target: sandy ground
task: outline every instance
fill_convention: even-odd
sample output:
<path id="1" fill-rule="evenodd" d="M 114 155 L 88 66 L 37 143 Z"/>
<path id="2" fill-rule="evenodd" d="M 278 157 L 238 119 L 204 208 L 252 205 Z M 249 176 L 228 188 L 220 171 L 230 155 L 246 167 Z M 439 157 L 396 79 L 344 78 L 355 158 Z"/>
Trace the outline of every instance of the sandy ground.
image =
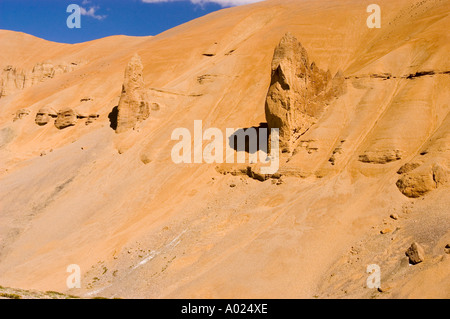
<path id="1" fill-rule="evenodd" d="M 0 286 L 58 292 L 84 297 L 187 298 L 450 298 L 449 254 L 446 245 L 450 244 L 449 186 L 445 183 L 419 198 L 408 198 L 397 189 L 398 171 L 404 164 L 420 160 L 426 152 L 426 161 L 440 160 L 444 168 L 450 167 L 449 89 L 450 85 L 449 1 L 425 0 L 377 1 L 383 11 L 381 29 L 368 29 L 366 3 L 354 0 L 269 1 L 222 10 L 152 37 L 112 37 L 75 45 L 53 43 L 15 32 L 0 30 L 0 66 L 29 70 L 37 63 L 78 63 L 76 69 L 0 99 Z M 302 137 L 301 146 L 281 163 L 281 180 L 258 181 L 247 176 L 231 174 L 238 165 L 196 164 L 173 164 L 171 133 L 176 127 L 193 130 L 194 120 L 203 120 L 203 128 L 249 128 L 265 122 L 264 105 L 270 81 L 270 68 L 274 49 L 286 31 L 296 36 L 320 68 L 344 72 L 347 92 L 329 105 L 318 122 Z M 126 63 L 138 52 L 144 65 L 144 77 L 150 100 L 162 105 L 134 130 L 117 135 L 111 127 L 110 115 L 119 100 Z M 85 98 L 93 99 L 89 111 L 99 113 L 99 119 L 87 126 L 83 121 L 60 131 L 51 123 L 41 127 L 34 123 L 36 113 L 43 106 L 80 108 Z M 425 261 L 416 265 L 409 265 L 405 252 L 414 240 L 424 247 Z M 376 264 L 381 268 L 381 289 L 367 288 L 367 265 Z M 81 266 L 81 288 L 67 289 L 67 265 Z M 384 159 L 392 153 L 401 157 L 389 162 L 360 161 L 361 155 Z M 31 114 L 13 122 L 15 112 L 25 107 Z"/>

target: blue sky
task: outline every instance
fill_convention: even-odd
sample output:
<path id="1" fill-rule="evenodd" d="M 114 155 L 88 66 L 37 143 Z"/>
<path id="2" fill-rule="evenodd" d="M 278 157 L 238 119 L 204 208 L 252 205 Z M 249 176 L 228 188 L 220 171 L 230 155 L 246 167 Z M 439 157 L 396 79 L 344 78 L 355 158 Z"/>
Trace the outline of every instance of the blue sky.
<path id="1" fill-rule="evenodd" d="M 77 43 L 119 34 L 138 36 L 155 35 L 176 26 L 214 11 L 227 7 L 261 1 L 263 0 L 0 0 L 0 29 L 19 31 L 52 41 L 68 43 Z M 66 12 L 69 4 L 78 4 L 82 9 L 81 28 L 68 29 L 66 22 L 70 14 Z"/>

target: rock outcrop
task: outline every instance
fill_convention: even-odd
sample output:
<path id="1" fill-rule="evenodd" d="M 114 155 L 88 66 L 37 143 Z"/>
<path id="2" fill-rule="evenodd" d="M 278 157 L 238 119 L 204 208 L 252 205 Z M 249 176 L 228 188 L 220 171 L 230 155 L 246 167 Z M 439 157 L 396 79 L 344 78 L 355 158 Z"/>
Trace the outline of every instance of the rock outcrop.
<path id="1" fill-rule="evenodd" d="M 77 113 L 71 108 L 62 108 L 58 113 L 55 122 L 55 126 L 59 129 L 63 129 L 70 126 L 74 126 L 77 122 Z"/>
<path id="2" fill-rule="evenodd" d="M 39 110 L 36 115 L 35 119 L 35 123 L 40 126 L 46 125 L 52 118 L 56 118 L 57 117 L 57 113 L 56 112 L 53 108 L 49 107 L 44 107 L 40 109 Z"/>
<path id="3" fill-rule="evenodd" d="M 295 141 L 315 123 L 331 99 L 342 94 L 345 90 L 345 79 L 340 71 L 332 78 L 331 73 L 319 69 L 315 63 L 311 63 L 305 49 L 293 34 L 287 33 L 275 49 L 272 65 L 272 78 L 266 101 L 265 112 L 269 129 L 278 128 L 280 137 L 280 147 L 283 152 L 292 152 Z"/>
<path id="4" fill-rule="evenodd" d="M 85 97 L 80 100 L 81 104 L 74 109 L 78 119 L 85 119 L 85 125 L 87 125 L 91 124 L 99 118 L 99 114 L 92 111 L 95 107 L 95 103 L 93 98 L 89 97 Z"/>
<path id="5" fill-rule="evenodd" d="M 10 95 L 16 92 L 40 83 L 48 79 L 51 79 L 60 74 L 71 72 L 75 69 L 78 63 L 66 63 L 58 65 L 54 65 L 48 61 L 43 63 L 39 63 L 34 66 L 32 70 L 25 70 L 19 69 L 11 65 L 4 67 L 0 75 L 0 98 L 4 96 Z"/>
<path id="6" fill-rule="evenodd" d="M 127 65 L 125 72 L 124 82 L 122 87 L 122 91 L 118 107 L 118 112 L 116 133 L 120 133 L 135 128 L 136 124 L 148 118 L 150 112 L 150 108 L 147 99 L 143 75 L 143 66 L 140 58 L 136 53 Z"/>

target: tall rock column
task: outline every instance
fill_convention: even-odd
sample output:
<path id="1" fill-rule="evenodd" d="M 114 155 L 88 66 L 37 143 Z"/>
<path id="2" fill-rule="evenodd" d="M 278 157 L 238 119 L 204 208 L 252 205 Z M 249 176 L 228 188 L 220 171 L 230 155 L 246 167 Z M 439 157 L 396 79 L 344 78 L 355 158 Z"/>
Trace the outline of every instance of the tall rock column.
<path id="1" fill-rule="evenodd" d="M 292 34 L 287 33 L 281 40 L 275 50 L 272 65 L 271 83 L 267 95 L 265 109 L 266 118 L 269 129 L 275 128 L 279 128 L 280 146 L 281 152 L 292 152 L 296 139 L 307 131 L 316 121 L 326 106 L 328 101 L 336 90 L 333 86 L 336 83 L 342 84 L 338 81 L 333 81 L 330 72 L 326 72 L 318 68 L 314 62 L 310 63 L 308 55 L 305 49 L 297 39 Z"/>
<path id="2" fill-rule="evenodd" d="M 136 124 L 148 118 L 149 114 L 149 104 L 146 97 L 143 75 L 143 66 L 140 58 L 136 53 L 128 64 L 125 71 L 125 76 L 121 96 L 119 101 L 116 133 L 121 133 L 134 128 Z"/>

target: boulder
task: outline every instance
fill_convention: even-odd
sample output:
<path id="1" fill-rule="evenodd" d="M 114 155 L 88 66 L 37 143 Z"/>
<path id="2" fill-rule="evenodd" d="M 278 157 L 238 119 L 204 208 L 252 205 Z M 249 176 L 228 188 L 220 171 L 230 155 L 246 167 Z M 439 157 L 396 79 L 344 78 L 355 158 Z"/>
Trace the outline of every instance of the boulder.
<path id="1" fill-rule="evenodd" d="M 363 154 L 359 156 L 359 161 L 364 162 L 362 163 L 380 164 L 384 164 L 400 160 L 402 157 L 402 151 L 397 149 L 380 149 L 382 150 L 371 151 L 367 151 Z"/>
<path id="2" fill-rule="evenodd" d="M 396 185 L 401 192 L 406 196 L 412 198 L 418 198 L 443 185 L 448 182 L 448 168 L 442 163 L 435 162 L 433 163 L 428 163 L 415 168 L 402 175 L 397 181 Z"/>
<path id="3" fill-rule="evenodd" d="M 0 78 L 0 97 L 6 96 L 14 93 L 18 90 L 20 90 L 24 88 L 25 79 L 25 75 L 24 71 L 16 68 L 8 64 L 2 71 Z"/>
<path id="4" fill-rule="evenodd" d="M 405 253 L 406 255 L 409 259 L 409 263 L 414 265 L 424 261 L 425 255 L 425 254 L 424 250 L 422 246 L 415 242 L 413 242 L 410 247 L 409 247 Z"/>

